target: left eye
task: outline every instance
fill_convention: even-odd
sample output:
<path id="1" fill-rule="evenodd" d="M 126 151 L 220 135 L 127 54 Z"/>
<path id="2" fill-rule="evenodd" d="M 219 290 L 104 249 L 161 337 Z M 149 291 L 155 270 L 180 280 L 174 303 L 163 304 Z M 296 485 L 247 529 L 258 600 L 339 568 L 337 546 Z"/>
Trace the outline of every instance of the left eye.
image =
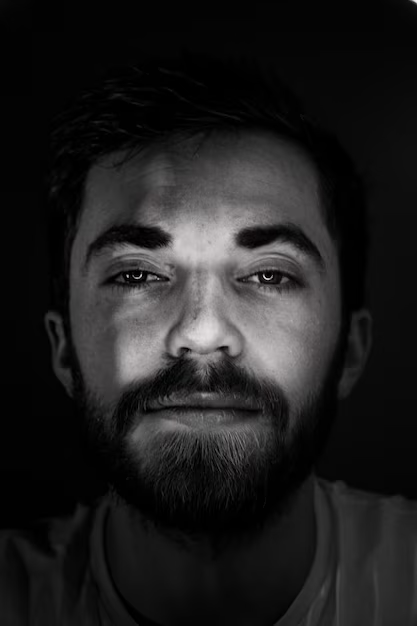
<path id="1" fill-rule="evenodd" d="M 243 279 L 242 282 L 250 283 L 254 284 L 256 288 L 263 290 L 272 290 L 280 293 L 294 289 L 300 285 L 299 281 L 289 275 L 278 270 L 270 269 L 266 269 L 258 271 Z M 261 278 L 259 283 L 249 279 L 255 276 Z"/>
<path id="2" fill-rule="evenodd" d="M 260 285 L 268 285 L 281 286 L 284 284 L 286 284 L 292 280 L 289 276 L 277 270 L 264 270 L 253 273 L 244 280 L 246 282 L 253 282 L 246 279 L 250 278 L 254 276 L 260 277 L 264 282 Z"/>

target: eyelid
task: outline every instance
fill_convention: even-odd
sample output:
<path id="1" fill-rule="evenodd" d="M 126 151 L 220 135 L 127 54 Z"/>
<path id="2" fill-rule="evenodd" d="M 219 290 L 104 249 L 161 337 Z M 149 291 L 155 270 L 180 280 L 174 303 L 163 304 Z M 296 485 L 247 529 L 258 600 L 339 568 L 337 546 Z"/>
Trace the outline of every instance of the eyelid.
<path id="1" fill-rule="evenodd" d="M 296 276 L 284 270 L 279 269 L 271 267 L 265 267 L 258 270 L 256 270 L 240 278 L 240 280 L 247 280 L 247 279 L 260 274 L 265 273 L 271 272 L 273 273 L 280 274 L 285 277 L 297 282 L 299 282 Z"/>
<path id="2" fill-rule="evenodd" d="M 241 278 L 247 278 L 255 274 L 268 271 L 271 271 L 279 273 L 296 281 L 302 284 L 304 281 L 301 270 L 295 268 L 293 264 L 286 263 L 278 264 L 276 259 L 275 261 L 267 261 L 254 268 L 244 276 L 238 276 Z"/>
<path id="3" fill-rule="evenodd" d="M 147 275 L 147 277 L 151 276 L 154 279 L 144 281 L 143 283 L 137 283 L 139 284 L 160 283 L 168 281 L 167 277 L 161 275 L 154 272 L 152 272 L 141 267 L 139 268 L 131 267 L 126 269 L 122 269 L 111 275 L 105 282 L 108 283 L 115 283 L 119 282 L 115 279 L 119 278 L 122 274 L 126 274 L 134 272 L 142 272 Z"/>
<path id="4" fill-rule="evenodd" d="M 139 260 L 126 260 L 112 265 L 106 273 L 108 274 L 109 278 L 113 278 L 121 273 L 137 271 L 142 271 L 151 274 L 155 275 L 161 278 L 165 278 L 166 276 L 162 274 L 152 266 L 145 261 Z"/>

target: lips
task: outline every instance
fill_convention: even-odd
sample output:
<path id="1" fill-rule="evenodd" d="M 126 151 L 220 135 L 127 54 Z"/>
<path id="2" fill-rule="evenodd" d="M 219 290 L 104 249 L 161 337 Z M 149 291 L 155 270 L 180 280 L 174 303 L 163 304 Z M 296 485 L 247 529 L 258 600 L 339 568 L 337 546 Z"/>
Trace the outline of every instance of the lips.
<path id="1" fill-rule="evenodd" d="M 172 395 L 165 399 L 149 403 L 149 411 L 156 411 L 168 408 L 181 407 L 185 409 L 209 410 L 216 409 L 241 410 L 250 411 L 259 411 L 260 407 L 248 399 L 236 394 L 226 396 L 224 395 L 212 393 L 194 393 L 187 395 Z"/>

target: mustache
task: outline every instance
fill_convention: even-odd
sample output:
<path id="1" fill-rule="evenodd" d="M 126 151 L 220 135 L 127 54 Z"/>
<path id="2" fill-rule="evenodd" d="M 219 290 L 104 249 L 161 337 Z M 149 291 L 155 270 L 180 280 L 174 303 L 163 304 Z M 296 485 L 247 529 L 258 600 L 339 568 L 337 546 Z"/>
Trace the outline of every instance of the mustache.
<path id="1" fill-rule="evenodd" d="M 172 361 L 169 367 L 159 370 L 150 377 L 144 379 L 139 382 L 135 381 L 125 390 L 114 408 L 112 424 L 113 434 L 117 437 L 123 437 L 127 432 L 138 414 L 146 413 L 151 402 L 162 401 L 173 394 L 180 394 L 184 395 L 199 392 L 217 393 L 227 396 L 236 393 L 244 396 L 260 406 L 263 413 L 267 415 L 274 415 L 275 419 L 283 421 L 288 421 L 288 402 L 282 389 L 274 382 L 266 378 L 262 380 L 257 379 L 237 365 L 227 356 L 215 365 L 211 364 L 206 365 L 203 370 L 196 363 L 182 355 Z M 286 429 L 286 423 L 281 423 L 282 428 Z"/>

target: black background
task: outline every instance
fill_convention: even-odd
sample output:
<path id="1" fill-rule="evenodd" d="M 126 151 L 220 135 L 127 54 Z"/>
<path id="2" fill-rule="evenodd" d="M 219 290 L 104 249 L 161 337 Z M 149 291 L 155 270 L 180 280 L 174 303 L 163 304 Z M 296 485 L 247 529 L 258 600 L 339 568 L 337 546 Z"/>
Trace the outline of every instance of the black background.
<path id="1" fill-rule="evenodd" d="M 88 16 L 73 7 L 59 15 L 21 3 L 13 13 L 3 6 L 1 48 L 1 241 L 1 411 L 0 450 L 2 503 L 2 524 L 19 523 L 69 507 L 89 478 L 79 458 L 71 405 L 51 372 L 49 348 L 42 319 L 47 306 L 48 270 L 45 223 L 40 184 L 48 145 L 47 138 L 50 119 L 74 92 L 88 83 L 91 76 L 108 64 L 138 60 L 150 53 L 175 55 L 181 48 L 235 56 L 246 53 L 271 61 L 321 122 L 336 133 L 347 151 L 354 157 L 370 188 L 370 208 L 373 239 L 368 281 L 369 304 L 374 316 L 374 346 L 365 375 L 340 412 L 340 417 L 317 471 L 326 478 L 343 480 L 357 488 L 417 498 L 416 334 L 417 130 L 417 6 L 406 0 L 371 3 L 302 2 L 238 5 L 199 5 L 199 12 L 160 4 L 148 6 L 136 23 L 122 12 L 103 15 L 103 8 Z M 45 19 L 55 18 L 54 28 L 48 28 Z"/>

